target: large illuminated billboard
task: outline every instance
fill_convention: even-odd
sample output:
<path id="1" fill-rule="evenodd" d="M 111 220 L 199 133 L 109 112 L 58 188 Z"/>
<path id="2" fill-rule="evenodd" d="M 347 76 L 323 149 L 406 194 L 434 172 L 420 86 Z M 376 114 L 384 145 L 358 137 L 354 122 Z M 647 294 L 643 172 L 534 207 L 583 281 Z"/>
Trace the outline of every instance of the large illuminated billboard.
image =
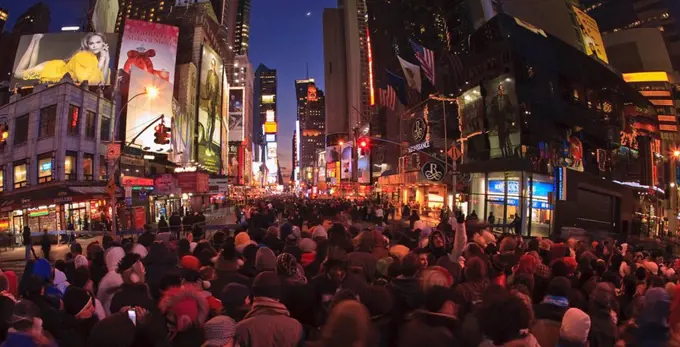
<path id="1" fill-rule="evenodd" d="M 126 19 L 121 43 L 120 56 L 118 63 L 118 69 L 124 71 L 129 74 L 132 66 L 135 66 L 148 73 L 156 75 L 162 79 L 174 84 L 177 49 L 179 28 L 174 26 L 131 19 Z"/>
<path id="2" fill-rule="evenodd" d="M 243 86 L 238 88 L 231 88 L 229 91 L 229 102 L 228 106 L 229 118 L 229 141 L 242 141 L 244 137 L 244 96 L 245 98 Z"/>
<path id="3" fill-rule="evenodd" d="M 222 98 L 221 94 L 223 89 L 222 83 L 223 69 L 223 63 L 221 57 L 213 50 L 208 46 L 204 44 L 201 62 L 201 67 L 199 81 L 199 98 L 197 136 L 198 146 L 198 161 L 208 168 L 208 170 L 216 172 L 220 170 L 221 150 Z"/>
<path id="4" fill-rule="evenodd" d="M 113 32 L 115 29 L 116 22 L 119 10 L 119 5 L 118 0 L 96 0 L 96 2 L 92 16 L 92 23 L 95 31 L 102 32 Z"/>
<path id="5" fill-rule="evenodd" d="M 348 142 L 342 145 L 341 157 L 341 179 L 352 179 L 352 152 L 353 148 L 351 142 Z"/>
<path id="6" fill-rule="evenodd" d="M 357 156 L 357 179 L 358 183 L 363 184 L 370 184 L 371 175 L 370 156 L 360 152 Z"/>
<path id="7" fill-rule="evenodd" d="M 606 54 L 605 47 L 598 25 L 596 20 L 587 14 L 576 6 L 573 6 L 574 13 L 581 32 L 581 34 L 586 54 L 590 56 L 594 55 L 606 63 L 608 63 L 608 58 Z"/>
<path id="8" fill-rule="evenodd" d="M 162 114 L 165 127 L 173 128 L 173 86 L 168 82 L 157 76 L 141 70 L 134 65 L 131 69 L 126 121 L 125 126 L 125 138 L 127 142 L 139 135 L 139 137 L 131 145 L 137 145 L 142 148 L 149 147 L 149 151 L 166 153 L 171 147 L 170 143 L 169 145 L 154 144 L 154 128 L 162 122 L 158 119 Z M 145 94 L 146 90 L 150 85 L 157 90 L 157 94 L 153 97 Z M 140 134 L 142 128 L 150 124 L 154 124 L 148 129 Z"/>
<path id="9" fill-rule="evenodd" d="M 229 142 L 228 145 L 229 150 L 228 154 L 227 175 L 230 183 L 234 184 L 238 184 L 240 180 L 241 173 L 241 169 L 240 164 L 241 160 L 239 156 L 242 153 L 241 148 L 241 142 Z"/>
<path id="10" fill-rule="evenodd" d="M 277 133 L 277 123 L 275 122 L 266 122 L 264 125 L 264 133 L 267 134 L 273 134 Z"/>
<path id="11" fill-rule="evenodd" d="M 267 183 L 272 184 L 277 184 L 278 170 L 277 147 L 277 145 L 274 141 L 274 143 L 268 143 L 266 147 L 266 157 L 265 164 L 268 170 Z"/>
<path id="12" fill-rule="evenodd" d="M 40 83 L 58 83 L 65 74 L 69 74 L 72 80 L 77 84 L 87 81 L 91 85 L 109 85 L 112 79 L 118 36 L 117 34 L 103 33 L 59 33 L 55 34 L 38 34 L 22 36 L 17 47 L 13 69 L 11 85 L 19 87 L 30 86 Z"/>

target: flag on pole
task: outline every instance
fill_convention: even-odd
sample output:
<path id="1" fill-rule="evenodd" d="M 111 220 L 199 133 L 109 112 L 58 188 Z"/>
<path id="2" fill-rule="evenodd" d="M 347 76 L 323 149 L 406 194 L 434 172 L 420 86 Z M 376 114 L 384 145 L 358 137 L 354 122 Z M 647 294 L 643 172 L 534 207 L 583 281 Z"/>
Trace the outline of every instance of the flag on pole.
<path id="1" fill-rule="evenodd" d="M 397 98 L 395 90 L 392 86 L 389 85 L 385 88 L 379 88 L 379 101 L 381 105 L 390 109 L 394 110 L 396 106 L 396 100 Z"/>
<path id="2" fill-rule="evenodd" d="M 402 105 L 407 106 L 408 104 L 408 99 L 406 81 L 400 77 L 388 70 L 386 70 L 387 74 L 387 82 L 389 86 L 393 87 L 393 91 L 394 90 L 399 101 Z"/>
<path id="3" fill-rule="evenodd" d="M 435 61 L 434 52 L 422 46 L 411 40 L 409 40 L 415 52 L 416 57 L 419 62 L 425 76 L 434 86 L 435 84 Z M 448 36 L 448 30 L 447 33 Z"/>
<path id="4" fill-rule="evenodd" d="M 405 60 L 398 56 L 397 56 L 404 73 L 407 82 L 409 87 L 416 90 L 420 93 L 421 91 L 422 84 L 420 70 L 420 66 L 411 63 Z"/>

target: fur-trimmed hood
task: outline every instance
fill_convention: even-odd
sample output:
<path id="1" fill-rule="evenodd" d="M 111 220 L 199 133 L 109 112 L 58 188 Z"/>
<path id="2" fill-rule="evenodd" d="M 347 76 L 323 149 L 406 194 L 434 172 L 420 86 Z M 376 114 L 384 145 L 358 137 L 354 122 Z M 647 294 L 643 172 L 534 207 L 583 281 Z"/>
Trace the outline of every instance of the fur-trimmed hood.
<path id="1" fill-rule="evenodd" d="M 208 301 L 203 291 L 196 286 L 191 284 L 178 287 L 174 287 L 166 291 L 159 304 L 159 307 L 164 314 L 171 313 L 175 314 L 176 318 L 178 331 L 182 331 L 191 326 L 202 326 L 206 321 L 209 311 Z M 186 324 L 181 324 L 184 319 Z M 182 320 L 182 316 L 187 317 Z"/>

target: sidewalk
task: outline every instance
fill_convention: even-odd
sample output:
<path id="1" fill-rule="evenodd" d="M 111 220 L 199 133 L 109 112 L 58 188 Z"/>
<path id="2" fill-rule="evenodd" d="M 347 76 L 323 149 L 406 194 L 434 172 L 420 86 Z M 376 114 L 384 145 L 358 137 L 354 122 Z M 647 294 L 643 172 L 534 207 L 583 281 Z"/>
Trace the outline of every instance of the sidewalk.
<path id="1" fill-rule="evenodd" d="M 0 249 L 0 264 L 6 262 L 23 262 L 25 259 L 25 246 L 22 245 L 14 248 Z M 69 245 L 63 244 L 53 244 L 51 248 L 50 255 L 51 259 L 63 259 L 64 255 L 69 252 Z M 83 250 L 91 243 L 98 240 L 101 244 L 101 237 L 96 237 L 85 239 L 77 239 L 77 242 L 83 246 Z M 32 245 L 37 255 L 42 256 L 41 248 L 40 245 Z"/>

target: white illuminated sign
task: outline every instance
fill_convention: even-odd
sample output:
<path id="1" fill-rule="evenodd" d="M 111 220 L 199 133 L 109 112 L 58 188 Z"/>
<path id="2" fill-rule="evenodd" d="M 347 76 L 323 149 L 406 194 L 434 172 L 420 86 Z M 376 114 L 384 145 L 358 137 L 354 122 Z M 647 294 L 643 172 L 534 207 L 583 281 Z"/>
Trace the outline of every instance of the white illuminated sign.
<path id="1" fill-rule="evenodd" d="M 197 167 L 195 166 L 190 166 L 186 167 L 179 167 L 174 169 L 174 172 L 177 173 L 191 172 L 195 172 L 197 171 Z"/>
<path id="2" fill-rule="evenodd" d="M 265 142 L 269 143 L 274 142 L 276 142 L 276 134 L 266 134 L 265 137 Z"/>
<path id="3" fill-rule="evenodd" d="M 266 110 L 266 122 L 275 122 L 275 111 L 273 110 Z"/>

